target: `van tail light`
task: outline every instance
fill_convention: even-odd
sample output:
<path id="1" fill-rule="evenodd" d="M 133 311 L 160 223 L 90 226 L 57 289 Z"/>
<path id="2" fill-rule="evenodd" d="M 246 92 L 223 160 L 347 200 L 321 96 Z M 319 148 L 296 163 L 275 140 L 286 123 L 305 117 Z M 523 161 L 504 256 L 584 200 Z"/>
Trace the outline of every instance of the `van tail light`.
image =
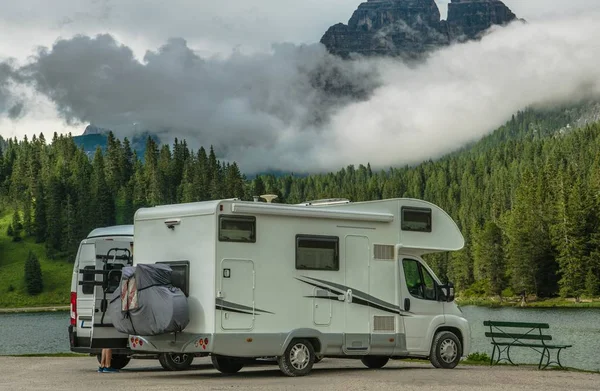
<path id="1" fill-rule="evenodd" d="M 70 299 L 70 324 L 72 325 L 76 325 L 77 313 L 76 302 L 77 304 L 77 293 L 75 292 L 71 292 Z"/>

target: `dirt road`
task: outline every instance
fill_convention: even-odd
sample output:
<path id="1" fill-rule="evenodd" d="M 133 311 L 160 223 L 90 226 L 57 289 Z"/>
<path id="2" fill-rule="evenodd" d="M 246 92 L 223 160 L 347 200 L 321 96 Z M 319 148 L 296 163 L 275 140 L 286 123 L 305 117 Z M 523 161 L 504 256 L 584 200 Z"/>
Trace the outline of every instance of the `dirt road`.
<path id="1" fill-rule="evenodd" d="M 534 369 L 478 366 L 472 367 L 460 366 L 452 370 L 439 370 L 426 363 L 391 361 L 383 370 L 367 370 L 360 361 L 326 359 L 316 365 L 308 376 L 297 378 L 289 378 L 282 375 L 277 366 L 265 365 L 245 368 L 236 375 L 227 376 L 215 371 L 207 358 L 196 358 L 191 370 L 179 372 L 164 372 L 157 360 L 134 360 L 119 373 L 96 373 L 98 362 L 92 357 L 61 358 L 17 357 L 0 357 L 0 367 L 2 371 L 0 378 L 0 390 L 129 390 L 288 390 L 338 390 L 342 391 L 365 390 L 482 390 L 600 390 L 600 375 L 596 374 Z"/>

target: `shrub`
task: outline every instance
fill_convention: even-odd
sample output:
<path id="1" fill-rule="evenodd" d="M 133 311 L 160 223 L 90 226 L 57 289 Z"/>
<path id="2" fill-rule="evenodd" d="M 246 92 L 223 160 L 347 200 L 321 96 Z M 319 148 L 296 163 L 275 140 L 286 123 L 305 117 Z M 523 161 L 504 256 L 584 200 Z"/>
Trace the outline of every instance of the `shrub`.
<path id="1" fill-rule="evenodd" d="M 486 353 L 474 352 L 468 355 L 466 360 L 472 362 L 490 362 L 490 358 Z"/>
<path id="2" fill-rule="evenodd" d="M 508 287 L 501 292 L 502 297 L 514 297 L 516 296 L 514 292 L 511 287 Z"/>

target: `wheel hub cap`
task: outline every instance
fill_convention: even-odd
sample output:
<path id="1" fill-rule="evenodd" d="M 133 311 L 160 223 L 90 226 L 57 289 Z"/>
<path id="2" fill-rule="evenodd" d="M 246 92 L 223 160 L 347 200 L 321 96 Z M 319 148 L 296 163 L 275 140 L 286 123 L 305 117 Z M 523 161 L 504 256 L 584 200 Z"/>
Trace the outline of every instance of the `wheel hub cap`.
<path id="1" fill-rule="evenodd" d="M 304 369 L 308 365 L 309 361 L 310 354 L 307 347 L 303 344 L 299 344 L 294 346 L 291 350 L 290 355 L 290 362 L 295 369 L 300 370 Z"/>
<path id="2" fill-rule="evenodd" d="M 456 357 L 457 353 L 457 347 L 454 341 L 450 339 L 447 339 L 442 342 L 440 346 L 440 353 L 441 357 L 445 362 L 449 363 L 453 361 Z"/>

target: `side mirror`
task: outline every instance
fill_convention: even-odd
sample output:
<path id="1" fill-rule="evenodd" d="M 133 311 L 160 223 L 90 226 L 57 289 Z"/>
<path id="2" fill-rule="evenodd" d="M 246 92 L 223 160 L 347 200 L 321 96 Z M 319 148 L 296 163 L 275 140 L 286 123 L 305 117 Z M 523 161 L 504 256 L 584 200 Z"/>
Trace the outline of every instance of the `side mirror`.
<path id="1" fill-rule="evenodd" d="M 455 297 L 455 293 L 454 284 L 450 282 L 444 285 L 438 286 L 438 300 L 441 301 L 451 302 L 454 301 Z"/>

